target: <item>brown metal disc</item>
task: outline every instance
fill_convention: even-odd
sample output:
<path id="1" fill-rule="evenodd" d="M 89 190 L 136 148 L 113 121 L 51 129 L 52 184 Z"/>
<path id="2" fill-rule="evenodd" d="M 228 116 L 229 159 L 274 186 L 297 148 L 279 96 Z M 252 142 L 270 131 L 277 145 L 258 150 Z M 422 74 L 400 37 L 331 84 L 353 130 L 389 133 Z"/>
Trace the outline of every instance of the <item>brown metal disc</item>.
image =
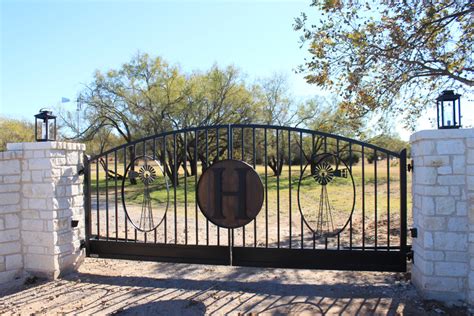
<path id="1" fill-rule="evenodd" d="M 198 185 L 198 204 L 202 212 L 208 220 L 220 227 L 229 228 L 236 228 L 241 227 L 251 222 L 258 214 L 262 207 L 264 198 L 264 191 L 262 182 L 259 176 L 253 168 L 248 164 L 242 161 L 229 159 L 220 161 L 214 164 L 205 171 L 200 178 Z"/>

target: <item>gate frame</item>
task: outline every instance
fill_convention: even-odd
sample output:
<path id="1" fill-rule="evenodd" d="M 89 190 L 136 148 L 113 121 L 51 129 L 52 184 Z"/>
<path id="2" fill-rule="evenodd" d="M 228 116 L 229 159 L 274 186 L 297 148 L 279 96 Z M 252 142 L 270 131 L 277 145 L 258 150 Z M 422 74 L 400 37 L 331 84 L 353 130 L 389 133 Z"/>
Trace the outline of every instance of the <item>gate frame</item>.
<path id="1" fill-rule="evenodd" d="M 320 269 L 343 270 L 378 271 L 405 272 L 411 246 L 407 245 L 407 153 L 405 148 L 398 153 L 368 143 L 338 135 L 306 129 L 273 125 L 255 124 L 225 124 L 187 128 L 174 131 L 169 131 L 149 136 L 127 143 L 123 144 L 92 157 L 84 156 L 84 168 L 85 172 L 84 187 L 86 234 L 85 244 L 87 257 L 152 261 L 199 264 L 231 265 L 255 267 Z M 191 245 L 138 242 L 124 239 L 100 240 L 92 238 L 91 219 L 92 204 L 91 197 L 91 162 L 116 151 L 146 141 L 179 133 L 185 133 L 206 130 L 228 129 L 232 136 L 232 128 L 271 129 L 282 131 L 304 133 L 345 141 L 349 143 L 376 150 L 380 150 L 389 155 L 399 158 L 400 206 L 400 245 L 388 248 L 397 251 L 383 251 L 371 250 L 367 245 L 363 251 L 359 250 L 355 247 L 351 250 L 283 248 L 244 247 L 233 246 L 230 241 L 231 229 L 228 229 L 229 245 Z"/>

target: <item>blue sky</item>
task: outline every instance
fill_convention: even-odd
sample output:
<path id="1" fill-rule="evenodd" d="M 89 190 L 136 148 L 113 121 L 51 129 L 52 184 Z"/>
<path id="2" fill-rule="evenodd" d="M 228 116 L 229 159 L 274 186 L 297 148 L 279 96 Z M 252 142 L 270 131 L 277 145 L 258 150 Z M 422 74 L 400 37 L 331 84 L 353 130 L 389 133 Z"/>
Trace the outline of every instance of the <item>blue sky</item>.
<path id="1" fill-rule="evenodd" d="M 318 93 L 318 89 L 305 83 L 301 75 L 295 75 L 292 71 L 306 57 L 306 52 L 298 47 L 299 34 L 292 30 L 293 19 L 302 11 L 308 9 L 308 1 L 242 1 L 238 2 L 218 1 L 177 1 L 173 2 L 155 1 L 2 1 L 1 12 L 2 43 L 1 52 L 1 88 L 0 115 L 30 118 L 41 107 L 55 105 L 63 96 L 73 99 L 83 84 L 91 81 L 95 69 L 105 70 L 118 67 L 139 51 L 161 56 L 171 63 L 177 63 L 186 71 L 207 69 L 214 63 L 221 65 L 235 64 L 252 79 L 257 77 L 268 76 L 275 72 L 285 72 L 289 75 L 294 94 L 298 96 L 310 96 Z"/>
<path id="2" fill-rule="evenodd" d="M 306 84 L 302 76 L 292 71 L 309 56 L 305 50 L 299 48 L 299 34 L 292 29 L 293 19 L 303 11 L 308 12 L 310 1 L 247 0 L 233 1 L 220 0 L 168 1 L 128 1 L 122 0 L 82 1 L 62 0 L 50 1 L 0 0 L 0 54 L 0 116 L 29 119 L 42 107 L 55 107 L 63 96 L 73 100 L 85 83 L 89 83 L 95 70 L 106 70 L 119 67 L 139 51 L 162 57 L 171 63 L 179 64 L 184 71 L 205 70 L 215 63 L 222 66 L 234 64 L 247 74 L 249 81 L 278 72 L 288 73 L 293 96 L 305 98 L 324 93 L 314 86 Z M 435 112 L 430 111 L 419 120 L 418 129 L 431 128 L 427 118 L 435 118 Z M 465 113 L 465 120 L 471 118 L 470 125 L 474 124 L 474 109 Z M 405 140 L 410 133 L 399 126 L 395 128 Z M 63 105 L 75 110 L 75 103 L 68 103 Z"/>

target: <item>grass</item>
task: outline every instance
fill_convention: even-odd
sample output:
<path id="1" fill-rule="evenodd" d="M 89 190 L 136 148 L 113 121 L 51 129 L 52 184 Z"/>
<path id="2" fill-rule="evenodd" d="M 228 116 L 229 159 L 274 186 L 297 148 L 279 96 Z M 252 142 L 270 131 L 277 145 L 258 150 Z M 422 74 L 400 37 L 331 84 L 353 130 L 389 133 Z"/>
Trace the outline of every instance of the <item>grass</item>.
<path id="1" fill-rule="evenodd" d="M 365 209 L 366 214 L 371 214 L 375 212 L 376 206 L 379 213 L 384 213 L 388 208 L 393 212 L 400 209 L 400 195 L 399 166 L 390 166 L 388 175 L 386 161 L 378 161 L 377 166 L 377 174 L 376 176 L 374 164 L 365 164 L 363 173 L 361 163 L 353 166 L 352 171 L 355 187 L 356 209 Z M 262 180 L 268 196 L 268 208 L 271 213 L 276 212 L 279 206 L 282 211 L 290 206 L 290 197 L 292 207 L 297 208 L 297 192 L 300 173 L 300 165 L 292 166 L 290 171 L 290 166 L 284 166 L 282 173 L 279 177 L 274 176 L 270 168 L 265 169 L 264 165 L 258 165 L 256 169 Z M 181 205 L 186 203 L 195 204 L 195 187 L 200 175 L 201 168 L 199 168 L 198 177 L 192 176 L 185 177 L 182 168 L 179 173 L 179 185 L 174 189 L 170 184 L 169 191 L 169 200 L 172 205 L 176 197 L 176 204 Z M 341 178 L 335 178 L 332 185 L 328 185 L 328 192 L 332 199 L 333 205 L 341 209 L 351 209 L 353 196 L 352 180 Z M 316 198 L 320 193 L 320 185 L 310 177 L 301 182 L 301 192 L 304 193 L 300 201 L 304 210 L 306 204 L 314 204 Z M 163 175 L 151 185 L 151 199 L 157 203 L 166 203 L 168 196 Z M 128 202 L 141 204 L 143 199 L 143 183 L 132 186 L 126 179 L 125 186 L 125 195 Z M 100 195 L 105 194 L 107 185 L 111 198 L 115 193 L 115 179 L 106 180 L 104 169 L 99 168 L 99 177 L 98 186 Z M 96 166 L 92 166 L 91 188 L 93 197 L 97 189 Z M 411 197 L 411 174 L 408 174 L 408 208 L 410 211 Z M 119 198 L 120 197 L 122 180 L 117 180 Z M 309 176 L 309 170 L 305 170 L 304 176 Z M 386 181 L 390 177 L 389 183 Z M 388 188 L 390 192 L 388 197 Z"/>

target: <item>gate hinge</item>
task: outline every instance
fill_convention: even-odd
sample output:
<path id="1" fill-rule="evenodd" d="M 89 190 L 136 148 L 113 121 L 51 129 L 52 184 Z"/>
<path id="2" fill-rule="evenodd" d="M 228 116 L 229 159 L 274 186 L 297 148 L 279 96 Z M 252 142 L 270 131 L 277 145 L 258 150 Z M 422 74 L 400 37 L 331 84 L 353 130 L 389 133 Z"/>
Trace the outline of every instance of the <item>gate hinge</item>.
<path id="1" fill-rule="evenodd" d="M 408 246 L 407 252 L 406 255 L 407 260 L 412 262 L 414 265 L 414 254 L 413 250 L 411 246 Z"/>
<path id="2" fill-rule="evenodd" d="M 78 169 L 78 175 L 84 175 L 85 172 L 85 168 L 83 164 L 81 164 Z"/>
<path id="3" fill-rule="evenodd" d="M 414 164 L 412 159 L 410 162 L 410 163 L 407 164 L 407 170 L 408 172 L 412 172 L 414 169 Z"/>
<path id="4" fill-rule="evenodd" d="M 411 237 L 413 238 L 417 238 L 418 237 L 417 228 L 410 228 Z"/>

